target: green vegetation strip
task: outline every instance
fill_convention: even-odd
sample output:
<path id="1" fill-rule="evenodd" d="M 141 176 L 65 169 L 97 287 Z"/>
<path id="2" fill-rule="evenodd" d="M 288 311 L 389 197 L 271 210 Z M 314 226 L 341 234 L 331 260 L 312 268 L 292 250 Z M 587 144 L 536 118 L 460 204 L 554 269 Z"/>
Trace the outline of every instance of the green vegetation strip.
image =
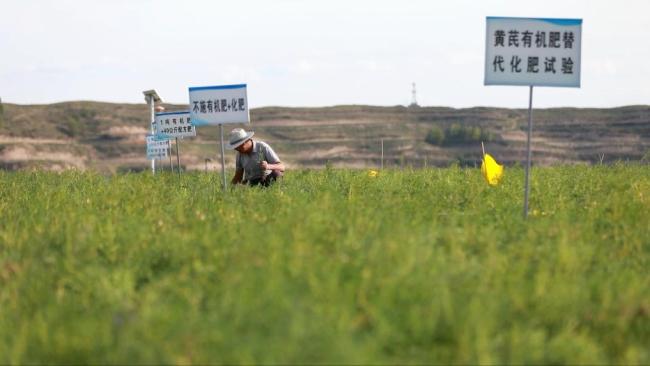
<path id="1" fill-rule="evenodd" d="M 522 220 L 523 170 L 508 169 L 502 185 L 488 188 L 477 169 L 449 169 L 382 171 L 375 179 L 362 170 L 291 171 L 281 183 L 269 189 L 236 188 L 224 195 L 219 189 L 220 175 L 195 173 L 178 178 L 175 174 L 131 174 L 106 177 L 95 173 L 0 172 L 0 363 L 134 364 L 187 363 L 201 364 L 302 363 L 384 363 L 650 364 L 650 166 L 624 165 L 535 168 L 532 175 L 531 215 L 528 221 Z"/>

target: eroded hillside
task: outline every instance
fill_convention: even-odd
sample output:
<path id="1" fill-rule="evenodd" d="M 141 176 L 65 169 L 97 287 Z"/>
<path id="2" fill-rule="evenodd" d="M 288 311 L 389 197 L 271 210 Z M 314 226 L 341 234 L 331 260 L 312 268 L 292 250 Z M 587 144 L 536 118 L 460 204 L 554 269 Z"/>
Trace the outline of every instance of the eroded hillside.
<path id="1" fill-rule="evenodd" d="M 256 131 L 256 136 L 269 142 L 290 166 L 319 168 L 327 164 L 350 167 L 371 167 L 380 165 L 382 140 L 385 166 L 443 166 L 456 162 L 466 165 L 476 164 L 480 159 L 480 140 L 485 140 L 487 149 L 500 161 L 511 165 L 525 160 L 527 110 L 522 109 L 415 107 L 336 106 L 321 108 L 299 108 L 265 107 L 251 110 L 251 125 L 247 127 Z M 149 121 L 148 107 L 143 104 L 117 104 L 93 102 L 68 102 L 48 105 L 3 105 L 0 122 L 0 165 L 8 170 L 38 167 L 49 169 L 80 168 L 112 172 L 145 169 L 149 164 L 145 157 L 144 137 L 148 131 Z M 650 106 L 629 106 L 615 109 L 538 109 L 534 110 L 533 157 L 535 164 L 586 163 L 647 159 L 650 148 Z M 218 128 L 200 128 L 197 137 L 180 141 L 181 165 L 186 169 L 215 169 L 219 160 Z M 183 109 L 181 105 L 165 105 L 168 110 Z M 227 153 L 227 163 L 232 165 L 234 154 Z"/>

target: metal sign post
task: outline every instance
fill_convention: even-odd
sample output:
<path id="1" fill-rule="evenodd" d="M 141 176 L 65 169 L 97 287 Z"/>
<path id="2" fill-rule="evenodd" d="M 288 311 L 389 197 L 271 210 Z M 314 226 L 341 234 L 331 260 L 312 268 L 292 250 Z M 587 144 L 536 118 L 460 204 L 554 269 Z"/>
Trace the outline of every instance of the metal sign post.
<path id="1" fill-rule="evenodd" d="M 223 189 L 225 192 L 227 187 L 225 168 L 225 156 L 224 139 L 223 128 L 223 124 L 219 124 L 220 132 L 221 152 L 222 172 L 223 185 Z"/>
<path id="2" fill-rule="evenodd" d="M 179 177 L 180 180 L 181 174 L 180 155 L 179 150 L 179 141 L 177 136 L 176 138 L 176 151 L 177 161 L 177 165 Z"/>
<path id="3" fill-rule="evenodd" d="M 170 172 L 174 173 L 173 172 L 174 170 L 173 167 L 172 158 L 171 147 L 171 143 L 170 145 L 169 158 L 170 168 Z"/>
<path id="4" fill-rule="evenodd" d="M 532 125 L 532 109 L 533 91 L 533 87 L 531 84 L 530 89 L 529 99 L 528 120 L 527 145 L 527 160 L 525 172 L 525 187 L 524 210 L 523 215 L 526 219 L 528 215 L 528 210 L 529 194 L 530 188 L 529 179 L 531 167 L 532 154 L 531 147 Z"/>

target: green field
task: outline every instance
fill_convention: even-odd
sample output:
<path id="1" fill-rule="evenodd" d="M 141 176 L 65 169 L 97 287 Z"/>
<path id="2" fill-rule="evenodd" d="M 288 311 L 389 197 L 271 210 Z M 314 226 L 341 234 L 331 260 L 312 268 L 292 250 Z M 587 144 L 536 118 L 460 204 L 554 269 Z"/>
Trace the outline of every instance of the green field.
<path id="1" fill-rule="evenodd" d="M 0 364 L 57 363 L 144 363 L 245 364 L 258 363 L 379 363 L 650 364 L 650 165 L 612 165 L 533 168 L 529 220 L 522 219 L 523 170 L 507 168 L 504 182 L 495 188 L 486 185 L 477 169 L 388 170 L 373 178 L 360 170 L 293 171 L 279 184 L 269 189 L 236 188 L 225 194 L 219 190 L 220 175 L 196 173 L 183 176 L 145 173 L 108 176 L 92 173 L 0 172 Z"/>

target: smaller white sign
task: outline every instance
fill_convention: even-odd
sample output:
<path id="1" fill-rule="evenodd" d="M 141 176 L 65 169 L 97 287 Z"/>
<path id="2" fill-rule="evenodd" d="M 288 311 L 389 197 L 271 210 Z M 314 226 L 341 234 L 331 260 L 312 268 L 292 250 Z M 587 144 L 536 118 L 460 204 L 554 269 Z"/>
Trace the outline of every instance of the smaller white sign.
<path id="1" fill-rule="evenodd" d="M 168 157 L 168 152 L 170 148 L 170 141 L 167 139 L 162 139 L 158 136 L 154 135 L 146 135 L 146 147 L 147 159 L 151 160 L 158 159 L 162 159 Z"/>
<path id="2" fill-rule="evenodd" d="M 157 135 L 164 136 L 169 138 L 186 137 L 196 136 L 196 130 L 192 123 L 189 111 L 181 111 L 177 112 L 170 112 L 156 113 L 155 118 L 155 124 L 154 128 Z"/>
<path id="3" fill-rule="evenodd" d="M 200 87 L 189 87 L 189 101 L 190 117 L 194 126 L 229 124 L 250 123 L 247 95 L 247 88 L 246 84 L 239 84 L 235 85 L 212 86 Z"/>

